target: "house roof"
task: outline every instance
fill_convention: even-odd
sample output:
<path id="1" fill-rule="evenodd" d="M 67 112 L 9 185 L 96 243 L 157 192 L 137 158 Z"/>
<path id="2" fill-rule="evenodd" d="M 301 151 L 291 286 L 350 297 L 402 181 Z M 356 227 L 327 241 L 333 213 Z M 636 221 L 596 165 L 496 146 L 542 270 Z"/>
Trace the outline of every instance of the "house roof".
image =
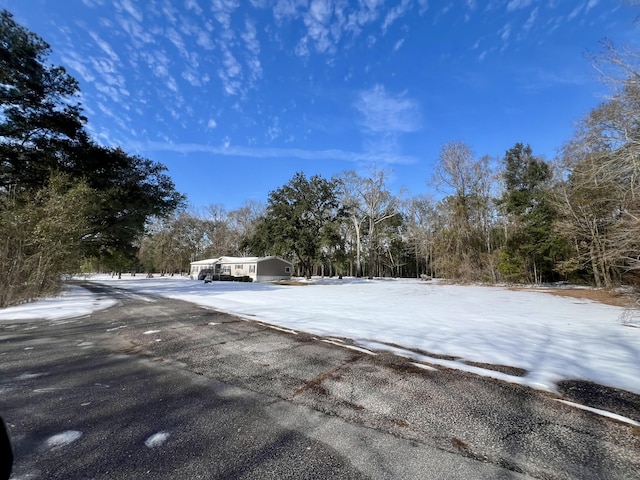
<path id="1" fill-rule="evenodd" d="M 276 259 L 283 262 L 291 265 L 291 262 L 274 256 L 262 257 L 237 257 L 223 256 L 218 258 L 195 261 L 190 263 L 192 265 L 213 265 L 218 263 L 223 264 L 240 264 L 257 263 L 268 260 L 272 259 Z"/>
<path id="2" fill-rule="evenodd" d="M 191 262 L 189 263 L 192 265 L 197 265 L 195 266 L 202 265 L 212 265 L 218 263 L 218 260 L 220 259 L 215 258 L 217 259 L 208 259 Z"/>
<path id="3" fill-rule="evenodd" d="M 234 263 L 240 264 L 251 263 L 256 263 L 260 261 L 260 257 L 237 257 L 223 256 L 218 259 L 219 263 L 223 263 L 227 264 Z"/>
<path id="4" fill-rule="evenodd" d="M 267 260 L 276 259 L 285 263 L 292 264 L 288 261 L 275 256 L 261 257 L 233 257 L 223 256 L 218 259 L 218 263 L 233 264 L 238 264 L 257 263 L 262 262 Z"/>

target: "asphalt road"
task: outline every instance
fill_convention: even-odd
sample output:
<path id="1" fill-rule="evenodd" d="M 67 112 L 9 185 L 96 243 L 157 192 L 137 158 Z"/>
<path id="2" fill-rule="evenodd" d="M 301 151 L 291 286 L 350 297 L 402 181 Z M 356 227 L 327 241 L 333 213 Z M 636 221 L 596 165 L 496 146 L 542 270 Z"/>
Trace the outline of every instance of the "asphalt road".
<path id="1" fill-rule="evenodd" d="M 88 284 L 97 294 L 117 297 L 118 305 L 90 316 L 62 321 L 20 321 L 0 323 L 0 413 L 8 424 L 16 458 L 12 479 L 157 479 L 262 478 L 514 479 L 525 478 L 560 479 L 640 479 L 640 429 L 561 404 L 554 397 L 517 386 L 449 370 L 426 371 L 388 354 L 371 357 L 306 334 L 292 334 L 179 301 L 135 295 L 116 289 Z M 331 339 L 336 343 L 349 343 L 344 339 Z"/>

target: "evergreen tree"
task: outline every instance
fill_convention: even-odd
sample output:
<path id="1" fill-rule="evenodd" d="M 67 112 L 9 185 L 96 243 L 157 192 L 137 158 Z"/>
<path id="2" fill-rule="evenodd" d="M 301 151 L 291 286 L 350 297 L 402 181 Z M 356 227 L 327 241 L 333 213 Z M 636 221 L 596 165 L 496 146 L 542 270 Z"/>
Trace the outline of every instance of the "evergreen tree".
<path id="1" fill-rule="evenodd" d="M 177 192 L 163 165 L 127 153 L 118 148 L 103 147 L 92 142 L 84 129 L 85 121 L 78 98 L 79 90 L 78 82 L 61 67 L 47 64 L 50 47 L 43 39 L 16 23 L 10 12 L 0 11 L 0 218 L 0 230 L 7 240 L 0 254 L 12 257 L 11 275 L 6 270 L 0 271 L 0 285 L 18 282 L 25 287 L 25 299 L 51 289 L 47 284 L 55 285 L 60 272 L 77 270 L 83 257 L 95 257 L 103 267 L 119 270 L 135 261 L 137 242 L 149 217 L 169 214 L 183 201 L 183 197 Z M 34 222 L 16 230 L 13 219 L 25 218 L 25 212 L 47 212 L 43 197 L 62 205 L 58 211 L 66 211 L 67 205 L 82 205 L 75 212 L 83 212 L 82 228 L 70 228 L 71 235 L 64 236 L 59 229 L 44 228 L 42 222 Z M 66 261 L 39 262 L 35 278 L 29 259 L 50 259 L 53 253 L 43 251 L 52 248 L 65 253 Z M 30 241 L 31 224 L 37 225 L 38 242 Z M 15 255 L 11 253 L 17 244 L 21 253 Z M 68 249 L 62 246 L 62 239 L 74 248 Z M 85 198 L 91 205 L 80 202 L 78 198 Z"/>
<path id="2" fill-rule="evenodd" d="M 555 274 L 554 269 L 556 262 L 560 260 L 565 249 L 565 242 L 553 232 L 553 226 L 557 215 L 549 196 L 552 174 L 549 164 L 543 160 L 534 156 L 530 146 L 519 143 L 505 153 L 503 176 L 506 190 L 499 203 L 512 224 L 506 240 L 506 244 L 499 267 L 502 273 L 511 280 L 540 282 L 554 279 Z"/>
<path id="3" fill-rule="evenodd" d="M 40 188 L 49 180 L 51 173 L 62 163 L 70 147 L 86 137 L 83 127 L 85 121 L 77 97 L 79 90 L 77 81 L 60 66 L 50 66 L 45 63 L 50 51 L 49 45 L 40 37 L 17 24 L 10 13 L 5 10 L 0 13 L 0 130 L 0 188 L 15 184 L 19 190 Z"/>

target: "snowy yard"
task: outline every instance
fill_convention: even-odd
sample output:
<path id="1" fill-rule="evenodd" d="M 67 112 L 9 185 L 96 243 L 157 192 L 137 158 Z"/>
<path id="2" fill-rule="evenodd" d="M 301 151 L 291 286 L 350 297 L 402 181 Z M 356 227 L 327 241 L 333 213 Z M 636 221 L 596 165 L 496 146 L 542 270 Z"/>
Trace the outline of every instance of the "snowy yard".
<path id="1" fill-rule="evenodd" d="M 90 280 L 126 289 L 137 295 L 156 295 L 183 300 L 277 326 L 334 338 L 339 345 L 341 338 L 353 339 L 363 349 L 392 351 L 417 360 L 486 375 L 548 391 L 555 391 L 556 382 L 567 379 L 587 380 L 640 394 L 640 329 L 623 325 L 620 319 L 623 309 L 586 300 L 556 296 L 534 291 L 514 291 L 501 287 L 455 286 L 409 280 L 318 279 L 304 286 L 281 286 L 268 284 L 215 282 L 211 284 L 179 278 L 155 278 L 131 277 L 127 275 L 120 280 L 107 276 L 93 276 Z M 112 301 L 95 297 L 79 287 L 70 287 L 62 298 L 46 300 L 0 311 L 0 322 L 29 318 L 61 318 L 87 314 L 92 310 L 111 306 Z M 514 367 L 526 370 L 525 376 L 510 375 L 469 365 L 465 361 Z M 441 356 L 455 356 L 455 360 L 443 360 Z"/>

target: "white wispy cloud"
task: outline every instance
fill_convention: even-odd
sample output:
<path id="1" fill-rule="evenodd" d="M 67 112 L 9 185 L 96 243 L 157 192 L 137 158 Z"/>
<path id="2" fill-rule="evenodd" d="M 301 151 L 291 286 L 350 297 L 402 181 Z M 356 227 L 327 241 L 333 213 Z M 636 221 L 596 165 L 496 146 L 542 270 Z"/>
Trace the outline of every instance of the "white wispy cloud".
<path id="1" fill-rule="evenodd" d="M 91 8 L 95 8 L 95 7 L 104 5 L 104 0 L 82 0 L 82 3 Z"/>
<path id="2" fill-rule="evenodd" d="M 370 89 L 360 92 L 355 105 L 361 116 L 361 123 L 366 133 L 373 134 L 401 133 L 416 132 L 420 127 L 420 115 L 418 103 L 407 97 L 405 93 L 395 94 L 388 93 L 383 85 L 378 84 Z"/>
<path id="3" fill-rule="evenodd" d="M 267 148 L 232 146 L 230 137 L 225 137 L 222 145 L 217 146 L 202 144 L 162 142 L 147 142 L 131 141 L 127 143 L 130 148 L 142 152 L 168 151 L 182 153 L 203 152 L 221 156 L 268 159 L 296 159 L 322 162 L 335 160 L 339 161 L 390 164 L 413 164 L 419 161 L 418 157 L 384 152 L 356 152 L 337 149 L 313 150 L 290 148 Z"/>
<path id="4" fill-rule="evenodd" d="M 169 40 L 176 48 L 183 57 L 187 58 L 189 57 L 189 53 L 186 47 L 184 40 L 180 34 L 173 28 L 168 28 L 166 32 L 166 36 Z"/>
<path id="5" fill-rule="evenodd" d="M 206 50 L 215 50 L 215 44 L 213 40 L 212 40 L 208 31 L 203 29 L 198 32 L 196 43 Z"/>
<path id="6" fill-rule="evenodd" d="M 586 7 L 585 12 L 588 12 L 593 8 L 599 4 L 599 0 L 589 0 L 589 1 Z"/>
<path id="7" fill-rule="evenodd" d="M 302 17 L 305 25 L 307 27 L 306 40 L 302 40 L 306 46 L 310 41 L 315 47 L 315 50 L 319 53 L 333 53 L 336 49 L 335 44 L 339 39 L 340 33 L 340 29 L 331 30 L 331 20 L 333 12 L 332 4 L 331 0 L 312 0 L 307 11 L 303 13 Z M 333 33 L 337 34 L 337 38 L 334 38 Z"/>
<path id="8" fill-rule="evenodd" d="M 512 11 L 528 7 L 529 6 L 533 3 L 533 0 L 510 0 L 508 4 L 507 5 L 507 11 Z"/>
<path id="9" fill-rule="evenodd" d="M 579 5 L 573 9 L 568 16 L 568 20 L 572 20 L 579 15 L 581 11 L 584 7 L 584 5 Z"/>
<path id="10" fill-rule="evenodd" d="M 532 10 L 526 22 L 523 27 L 525 31 L 529 31 L 533 26 L 537 18 L 538 14 L 538 7 L 536 7 L 536 8 Z"/>
<path id="11" fill-rule="evenodd" d="M 170 90 L 177 93 L 178 91 L 178 86 L 176 81 L 173 77 L 169 76 L 168 76 L 166 80 L 166 87 Z"/>
<path id="12" fill-rule="evenodd" d="M 259 42 L 257 38 L 257 31 L 254 22 L 248 19 L 245 22 L 245 30 L 241 36 L 243 40 L 248 51 L 253 55 L 259 55 L 260 51 L 260 46 Z"/>
<path id="13" fill-rule="evenodd" d="M 61 55 L 62 59 L 62 63 L 77 73 L 84 81 L 88 83 L 92 83 L 95 79 L 95 74 L 91 71 L 90 67 L 86 63 L 86 58 L 80 55 L 77 51 L 64 51 Z"/>
<path id="14" fill-rule="evenodd" d="M 103 93 L 105 97 L 111 100 L 119 98 L 124 92 L 129 93 L 125 91 L 122 91 L 114 87 L 104 83 L 95 83 L 94 85 L 97 91 Z"/>
<path id="15" fill-rule="evenodd" d="M 175 26 L 178 21 L 179 15 L 178 11 L 175 6 L 170 4 L 169 2 L 166 2 L 162 5 L 161 12 L 155 12 L 159 16 L 160 16 L 170 24 Z"/>
<path id="16" fill-rule="evenodd" d="M 586 76 L 575 72 L 568 68 L 560 71 L 549 71 L 537 68 L 533 69 L 525 69 L 519 76 L 518 81 L 522 89 L 528 92 L 538 92 L 559 86 L 580 86 L 588 83 L 590 79 Z"/>
<path id="17" fill-rule="evenodd" d="M 508 23 L 502 27 L 499 31 L 500 36 L 503 42 L 507 42 L 510 36 L 511 32 L 511 28 L 512 28 L 510 23 Z"/>
<path id="18" fill-rule="evenodd" d="M 389 11 L 385 17 L 382 27 L 383 33 L 386 33 L 387 29 L 398 19 L 404 16 L 411 7 L 411 0 L 402 0 L 400 4 L 395 6 Z"/>
<path id="19" fill-rule="evenodd" d="M 339 50 L 339 45 L 344 39 L 355 40 L 364 30 L 368 26 L 377 24 L 384 35 L 393 24 L 417 7 L 421 16 L 428 8 L 428 0 L 400 0 L 396 5 L 387 7 L 384 0 L 359 0 L 355 2 L 350 2 L 346 0 L 275 0 L 272 7 L 272 12 L 277 24 L 281 25 L 285 23 L 301 21 L 305 27 L 304 35 L 298 38 L 294 48 L 296 55 L 305 57 L 315 53 L 332 56 Z M 370 32 L 363 40 L 370 47 L 377 43 L 377 38 Z"/>
<path id="20" fill-rule="evenodd" d="M 115 0 L 114 3 L 114 7 L 118 10 L 123 10 L 133 17 L 138 22 L 142 22 L 144 18 L 142 12 L 133 5 L 130 0 Z"/>
<path id="21" fill-rule="evenodd" d="M 94 70 L 99 78 L 108 84 L 124 88 L 126 83 L 125 78 L 120 72 L 117 65 L 105 58 L 92 57 L 90 61 Z"/>
<path id="22" fill-rule="evenodd" d="M 180 34 L 184 37 L 190 37 L 188 36 L 196 37 L 202 27 L 198 23 L 199 17 L 194 15 L 181 15 L 177 24 L 174 26 Z"/>
<path id="23" fill-rule="evenodd" d="M 203 12 L 202 8 L 198 4 L 197 0 L 185 0 L 185 7 L 187 10 L 191 10 L 197 15 L 201 15 Z"/>
<path id="24" fill-rule="evenodd" d="M 170 71 L 171 61 L 170 56 L 163 49 L 143 50 L 139 55 L 151 70 L 156 77 L 160 78 L 164 78 L 168 76 Z"/>
<path id="25" fill-rule="evenodd" d="M 239 7 L 239 2 L 236 0 L 211 0 L 211 9 L 213 13 L 216 20 L 222 25 L 223 29 L 227 29 L 227 30 L 231 28 L 231 16 L 234 10 Z"/>
<path id="26" fill-rule="evenodd" d="M 308 11 L 310 16 L 317 22 L 321 24 L 328 24 L 332 14 L 333 8 L 331 0 L 311 0 Z"/>
<path id="27" fill-rule="evenodd" d="M 130 37 L 132 47 L 138 50 L 145 48 L 145 46 L 154 42 L 154 37 L 141 23 L 129 17 L 118 15 L 116 18 L 119 25 Z"/>
<path id="28" fill-rule="evenodd" d="M 267 129 L 267 137 L 270 142 L 278 138 L 282 134 L 282 130 L 279 124 L 279 119 L 276 115 L 275 117 L 271 118 L 271 123 Z"/>
<path id="29" fill-rule="evenodd" d="M 296 55 L 301 57 L 305 57 L 310 55 L 310 51 L 308 45 L 308 37 L 303 37 L 298 43 L 296 46 L 294 51 Z"/>
<path id="30" fill-rule="evenodd" d="M 241 82 L 241 77 L 242 69 L 241 65 L 228 48 L 223 48 L 223 58 L 222 62 L 223 68 L 218 69 L 218 76 L 222 82 L 225 93 L 232 95 L 237 95 L 242 93 Z"/>
<path id="31" fill-rule="evenodd" d="M 209 77 L 207 75 L 203 76 L 197 72 L 192 70 L 188 70 L 181 73 L 182 78 L 186 80 L 189 84 L 195 87 L 200 87 L 209 81 Z"/>
<path id="32" fill-rule="evenodd" d="M 277 0 L 272 10 L 275 20 L 279 23 L 298 17 L 299 13 L 298 9 L 302 7 L 307 5 L 307 0 Z"/>
<path id="33" fill-rule="evenodd" d="M 359 34 L 361 30 L 364 26 L 377 20 L 381 13 L 380 11 L 384 4 L 384 0 L 365 0 L 360 2 L 358 10 L 349 14 L 346 28 L 355 34 Z"/>
<path id="34" fill-rule="evenodd" d="M 257 35 L 257 30 L 253 21 L 247 19 L 245 22 L 245 31 L 242 33 L 241 37 L 244 42 L 247 53 L 247 58 L 246 63 L 248 67 L 252 84 L 262 77 L 262 66 L 259 57 L 261 49 L 260 48 L 260 44 Z"/>
<path id="35" fill-rule="evenodd" d="M 103 52 L 107 54 L 112 61 L 120 61 L 118 56 L 108 43 L 100 38 L 96 32 L 90 31 L 89 34 Z"/>
<path id="36" fill-rule="evenodd" d="M 115 117 L 113 110 L 103 103 L 99 101 L 98 100 L 97 105 L 98 107 L 103 114 L 109 117 Z"/>

